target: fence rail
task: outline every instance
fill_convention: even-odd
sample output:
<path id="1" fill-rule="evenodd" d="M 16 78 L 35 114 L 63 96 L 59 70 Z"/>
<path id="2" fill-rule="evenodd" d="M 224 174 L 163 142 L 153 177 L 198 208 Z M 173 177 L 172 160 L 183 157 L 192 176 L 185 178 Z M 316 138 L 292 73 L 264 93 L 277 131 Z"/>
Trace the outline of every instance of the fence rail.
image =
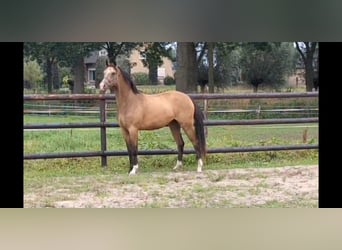
<path id="1" fill-rule="evenodd" d="M 107 164 L 107 156 L 119 156 L 128 155 L 127 151 L 108 151 L 106 140 L 106 127 L 112 127 L 117 128 L 120 124 L 106 121 L 106 100 L 115 100 L 115 96 L 111 94 L 100 95 L 86 94 L 74 94 L 72 95 L 24 95 L 24 102 L 43 100 L 99 100 L 99 106 L 100 122 L 76 123 L 32 124 L 24 124 L 24 130 L 33 129 L 53 129 L 76 128 L 100 128 L 101 134 L 101 151 L 79 152 L 45 153 L 33 154 L 24 154 L 24 160 L 80 157 L 101 157 L 101 164 L 104 168 Z M 295 98 L 318 97 L 318 92 L 305 92 L 301 93 L 264 93 L 242 94 L 189 94 L 189 96 L 195 100 L 204 100 L 206 101 L 216 99 L 244 99 L 267 98 Z M 311 118 L 293 118 L 271 119 L 234 120 L 207 120 L 203 122 L 205 126 L 240 125 L 273 124 L 311 123 L 318 123 L 318 116 Z M 260 146 L 246 147 L 214 148 L 208 148 L 208 153 L 221 153 L 244 152 L 291 150 L 318 149 L 318 144 L 303 144 L 301 145 Z M 138 155 L 144 155 L 177 154 L 177 150 L 169 149 L 161 149 L 159 150 L 139 150 Z M 192 154 L 196 152 L 191 149 L 185 149 L 184 154 Z"/>
<path id="2" fill-rule="evenodd" d="M 273 124 L 283 124 L 306 123 L 314 123 L 319 121 L 318 118 L 284 118 L 282 119 L 265 119 L 243 120 L 208 120 L 204 121 L 204 125 L 209 126 L 234 125 L 250 125 Z M 78 128 L 91 128 L 112 127 L 116 128 L 120 126 L 118 123 L 108 122 L 90 122 L 86 123 L 66 123 L 62 124 L 60 123 L 38 124 L 28 124 L 23 126 L 24 129 L 55 129 Z"/>
<path id="3" fill-rule="evenodd" d="M 268 98 L 288 98 L 311 97 L 318 97 L 318 92 L 290 92 L 286 93 L 255 93 L 233 94 L 187 94 L 193 99 L 198 99 L 202 100 L 207 99 L 207 100 L 216 99 L 245 99 Z M 39 94 L 35 95 L 24 95 L 24 101 L 45 100 L 115 100 L 115 94 L 102 94 L 98 95 L 90 94 L 56 94 L 44 95 Z"/>
<path id="4" fill-rule="evenodd" d="M 47 107 L 49 109 L 45 110 L 30 109 L 24 108 L 24 114 L 63 114 L 67 113 L 70 114 L 72 113 L 77 115 L 82 114 L 98 114 L 99 110 L 95 108 L 77 108 L 70 106 L 58 106 L 52 107 L 49 105 L 40 105 L 41 108 Z M 255 113 L 276 112 L 280 113 L 281 112 L 289 113 L 289 112 L 293 113 L 308 112 L 318 111 L 318 108 L 279 108 L 277 109 L 240 109 L 218 110 L 208 110 L 205 112 L 214 114 L 233 113 Z M 111 109 L 111 111 L 116 112 L 116 109 Z"/>
<path id="5" fill-rule="evenodd" d="M 269 151 L 294 150 L 317 149 L 317 145 L 313 144 L 305 144 L 301 145 L 292 145 L 270 146 L 262 146 L 240 147 L 220 148 L 216 148 L 208 149 L 206 153 L 225 153 L 246 152 Z M 125 156 L 129 153 L 125 150 L 119 150 L 117 151 L 107 151 L 77 152 L 49 153 L 33 154 L 27 155 L 23 158 L 27 160 L 40 159 L 68 158 L 81 157 L 95 157 L 99 156 L 103 157 L 110 156 Z M 138 155 L 163 155 L 178 154 L 178 151 L 174 149 L 160 149 L 158 150 L 139 150 Z M 194 154 L 196 150 L 192 149 L 184 149 L 184 154 Z"/>

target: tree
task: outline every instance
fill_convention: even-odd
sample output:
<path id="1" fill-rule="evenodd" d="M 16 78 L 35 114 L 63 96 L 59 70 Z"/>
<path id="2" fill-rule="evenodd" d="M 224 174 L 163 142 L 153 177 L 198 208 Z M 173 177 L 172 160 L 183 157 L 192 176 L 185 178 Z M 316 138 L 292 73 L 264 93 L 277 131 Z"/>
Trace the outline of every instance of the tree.
<path id="1" fill-rule="evenodd" d="M 292 54 L 290 50 L 289 43 L 245 43 L 242 48 L 241 60 L 240 60 L 244 77 L 246 82 L 252 85 L 254 92 L 257 92 L 258 88 L 260 84 L 265 84 L 277 88 L 285 83 L 285 76 L 287 76 L 292 69 L 293 64 L 290 62 L 293 62 Z"/>
<path id="2" fill-rule="evenodd" d="M 218 90 L 222 89 L 226 86 L 239 83 L 241 81 L 240 77 L 241 75 L 240 56 L 242 43 L 224 42 L 220 42 L 210 43 L 208 42 L 204 45 L 208 45 L 201 52 L 203 56 L 198 66 L 199 72 L 198 81 L 201 86 L 202 92 L 204 88 L 204 85 L 209 83 L 209 91 L 214 93 L 214 87 Z M 211 69 L 213 72 L 213 82 L 211 85 L 209 82 L 209 77 Z M 213 48 L 211 53 L 209 50 L 211 44 Z"/>
<path id="3" fill-rule="evenodd" d="M 53 77 L 54 67 L 57 67 L 58 65 L 65 66 L 70 66 L 74 77 L 74 88 L 73 93 L 84 93 L 84 57 L 89 55 L 90 52 L 94 50 L 99 49 L 99 43 L 86 43 L 74 42 L 70 43 L 62 42 L 55 43 L 49 42 L 40 42 L 38 43 L 24 43 L 24 55 L 29 58 L 35 59 L 41 64 L 45 65 L 46 81 L 48 89 L 48 93 L 51 93 L 53 88 Z"/>
<path id="4" fill-rule="evenodd" d="M 208 72 L 208 76 L 209 92 L 212 93 L 214 92 L 214 58 L 214 46 L 213 42 L 209 42 L 208 45 L 208 64 L 209 68 Z"/>
<path id="5" fill-rule="evenodd" d="M 199 68 L 206 53 L 209 45 L 205 42 L 200 42 L 196 43 L 192 42 L 178 42 L 176 52 L 176 72 L 175 76 L 176 84 L 176 89 L 180 91 L 187 92 L 197 92 L 197 86 L 199 83 L 203 90 L 204 84 L 208 83 L 208 76 L 206 79 L 202 79 L 199 70 Z"/>
<path id="6" fill-rule="evenodd" d="M 314 63 L 314 56 L 316 48 L 318 44 L 317 42 L 304 42 L 298 43 L 300 42 L 295 42 L 297 51 L 298 51 L 301 57 L 304 64 L 305 69 L 305 73 L 306 91 L 311 91 L 314 89 L 318 90 L 317 89 L 318 85 L 318 76 L 315 76 L 313 61 Z M 316 86 L 314 86 L 314 77 L 316 82 Z M 318 71 L 317 70 L 317 74 L 318 75 Z"/>
<path id="7" fill-rule="evenodd" d="M 209 83 L 209 91 L 214 93 L 214 86 L 219 87 L 221 86 L 221 82 L 224 77 L 221 73 L 224 73 L 224 66 L 220 63 L 224 60 L 218 61 L 219 55 L 221 55 L 221 59 L 223 59 L 223 55 L 225 55 L 233 50 L 237 47 L 237 43 L 225 43 L 219 42 L 215 43 L 211 42 L 200 42 L 196 43 L 192 43 L 191 47 L 194 46 L 195 50 L 191 50 L 192 55 L 183 57 L 181 56 L 177 57 L 176 86 L 185 83 L 186 79 L 178 79 L 178 85 L 177 82 L 177 71 L 181 69 L 178 60 L 182 60 L 187 58 L 191 60 L 195 57 L 196 67 L 191 69 L 194 72 L 188 72 L 188 74 L 195 74 L 197 80 L 193 82 L 194 83 L 187 86 L 182 86 L 178 88 L 182 89 L 187 89 L 186 91 L 190 92 L 197 89 L 196 85 L 199 84 L 203 93 L 205 85 Z M 177 56 L 182 52 L 177 50 Z M 184 44 L 178 43 L 181 47 Z M 180 63 L 184 65 L 184 61 Z M 209 74 L 211 79 L 209 82 Z M 190 62 L 185 61 L 186 64 Z M 194 64 L 191 61 L 190 64 Z"/>
<path id="8" fill-rule="evenodd" d="M 48 93 L 52 93 L 53 81 L 53 77 L 52 79 L 53 74 L 52 71 L 53 65 L 57 63 L 57 60 L 58 56 L 63 50 L 61 43 L 43 42 L 26 42 L 28 43 L 24 43 L 24 55 L 25 57 L 30 59 L 31 60 L 36 60 L 39 64 L 44 65 L 44 70 L 46 74 L 46 79 L 43 81 L 46 83 L 47 87 Z"/>
<path id="9" fill-rule="evenodd" d="M 152 42 L 148 43 L 144 43 L 144 44 L 139 51 L 140 53 L 145 59 L 142 59 L 142 62 L 145 67 L 148 67 L 149 71 L 149 79 L 151 83 L 158 83 L 158 67 L 162 65 L 163 63 L 163 57 L 166 57 L 172 60 L 173 60 L 171 53 L 172 48 L 167 46 L 171 44 L 168 42 Z"/>
<path id="10" fill-rule="evenodd" d="M 79 94 L 84 93 L 85 71 L 84 57 L 89 56 L 92 51 L 100 49 L 100 47 L 98 43 L 68 42 L 70 43 L 62 43 L 63 51 L 60 53 L 58 58 L 60 63 L 62 63 L 71 67 L 71 71 L 73 75 L 73 94 Z"/>
<path id="11" fill-rule="evenodd" d="M 35 59 L 34 61 L 30 61 L 24 62 L 24 78 L 25 88 L 29 88 L 29 89 L 33 88 L 35 93 L 38 87 L 41 83 L 43 79 L 43 73 L 40 66 L 39 65 Z"/>
<path id="12" fill-rule="evenodd" d="M 108 55 L 107 54 L 110 63 L 117 64 L 117 58 L 119 55 L 123 55 L 127 57 L 131 54 L 131 51 L 135 48 L 140 45 L 142 45 L 142 43 L 122 42 L 106 42 L 100 44 L 101 48 L 105 49 L 106 50 Z"/>
<path id="13" fill-rule="evenodd" d="M 53 89 L 59 89 L 61 84 L 61 79 L 59 69 L 59 65 L 58 67 L 57 63 L 53 63 L 51 68 L 52 78 L 52 83 Z"/>
<path id="14" fill-rule="evenodd" d="M 215 82 L 215 86 L 220 87 L 230 86 L 240 83 L 241 79 L 241 68 L 240 64 L 241 50 L 241 44 L 237 43 L 225 42 L 218 42 L 216 45 L 215 54 L 215 58 L 216 64 L 214 68 Z"/>
<path id="15" fill-rule="evenodd" d="M 177 42 L 176 63 L 176 71 L 175 75 L 176 85 L 176 90 L 184 92 L 197 92 L 197 72 L 198 72 L 196 56 L 195 44 L 192 42 Z"/>

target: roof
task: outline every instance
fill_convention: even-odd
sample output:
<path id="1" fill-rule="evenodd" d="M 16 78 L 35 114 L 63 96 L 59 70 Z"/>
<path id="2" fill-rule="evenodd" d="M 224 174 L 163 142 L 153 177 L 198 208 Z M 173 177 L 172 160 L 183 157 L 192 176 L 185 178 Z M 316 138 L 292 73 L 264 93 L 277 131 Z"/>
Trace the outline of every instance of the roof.
<path id="1" fill-rule="evenodd" d="M 86 57 L 85 56 L 84 63 L 87 64 L 95 64 L 98 58 L 99 58 L 98 51 L 93 51 L 95 52 L 91 52 L 90 56 Z"/>

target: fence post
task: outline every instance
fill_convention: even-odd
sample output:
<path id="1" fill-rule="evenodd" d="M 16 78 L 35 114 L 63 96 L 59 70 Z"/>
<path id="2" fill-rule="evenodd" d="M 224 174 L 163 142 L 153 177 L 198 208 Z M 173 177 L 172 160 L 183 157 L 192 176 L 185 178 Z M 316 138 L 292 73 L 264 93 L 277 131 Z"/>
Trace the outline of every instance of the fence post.
<path id="1" fill-rule="evenodd" d="M 106 99 L 102 98 L 104 99 L 100 99 L 100 121 L 102 124 L 100 128 L 101 140 L 101 153 L 102 151 L 103 155 L 101 155 L 101 166 L 105 168 L 107 167 L 107 156 L 103 153 L 107 150 L 106 135 L 106 128 L 105 124 L 106 120 Z"/>
<path id="2" fill-rule="evenodd" d="M 260 104 L 256 110 L 256 113 L 257 119 L 260 119 L 261 106 Z"/>
<path id="3" fill-rule="evenodd" d="M 208 120 L 208 99 L 204 98 L 203 101 L 204 99 L 204 119 L 207 120 Z M 209 89 L 208 85 L 205 85 L 205 90 L 203 91 L 207 94 L 209 93 Z M 207 139 L 208 135 L 208 130 L 207 126 L 204 127 L 205 131 L 205 136 Z"/>

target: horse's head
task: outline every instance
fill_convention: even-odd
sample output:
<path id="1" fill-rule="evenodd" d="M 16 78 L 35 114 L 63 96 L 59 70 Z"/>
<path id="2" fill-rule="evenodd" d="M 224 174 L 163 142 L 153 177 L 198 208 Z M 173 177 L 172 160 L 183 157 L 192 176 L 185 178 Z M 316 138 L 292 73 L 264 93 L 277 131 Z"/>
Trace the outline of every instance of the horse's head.
<path id="1" fill-rule="evenodd" d="M 99 85 L 100 89 L 100 93 L 102 94 L 106 92 L 109 89 L 117 88 L 118 79 L 117 76 L 118 71 L 117 67 L 113 64 L 107 64 L 107 68 L 104 71 L 104 76 L 100 84 Z"/>

